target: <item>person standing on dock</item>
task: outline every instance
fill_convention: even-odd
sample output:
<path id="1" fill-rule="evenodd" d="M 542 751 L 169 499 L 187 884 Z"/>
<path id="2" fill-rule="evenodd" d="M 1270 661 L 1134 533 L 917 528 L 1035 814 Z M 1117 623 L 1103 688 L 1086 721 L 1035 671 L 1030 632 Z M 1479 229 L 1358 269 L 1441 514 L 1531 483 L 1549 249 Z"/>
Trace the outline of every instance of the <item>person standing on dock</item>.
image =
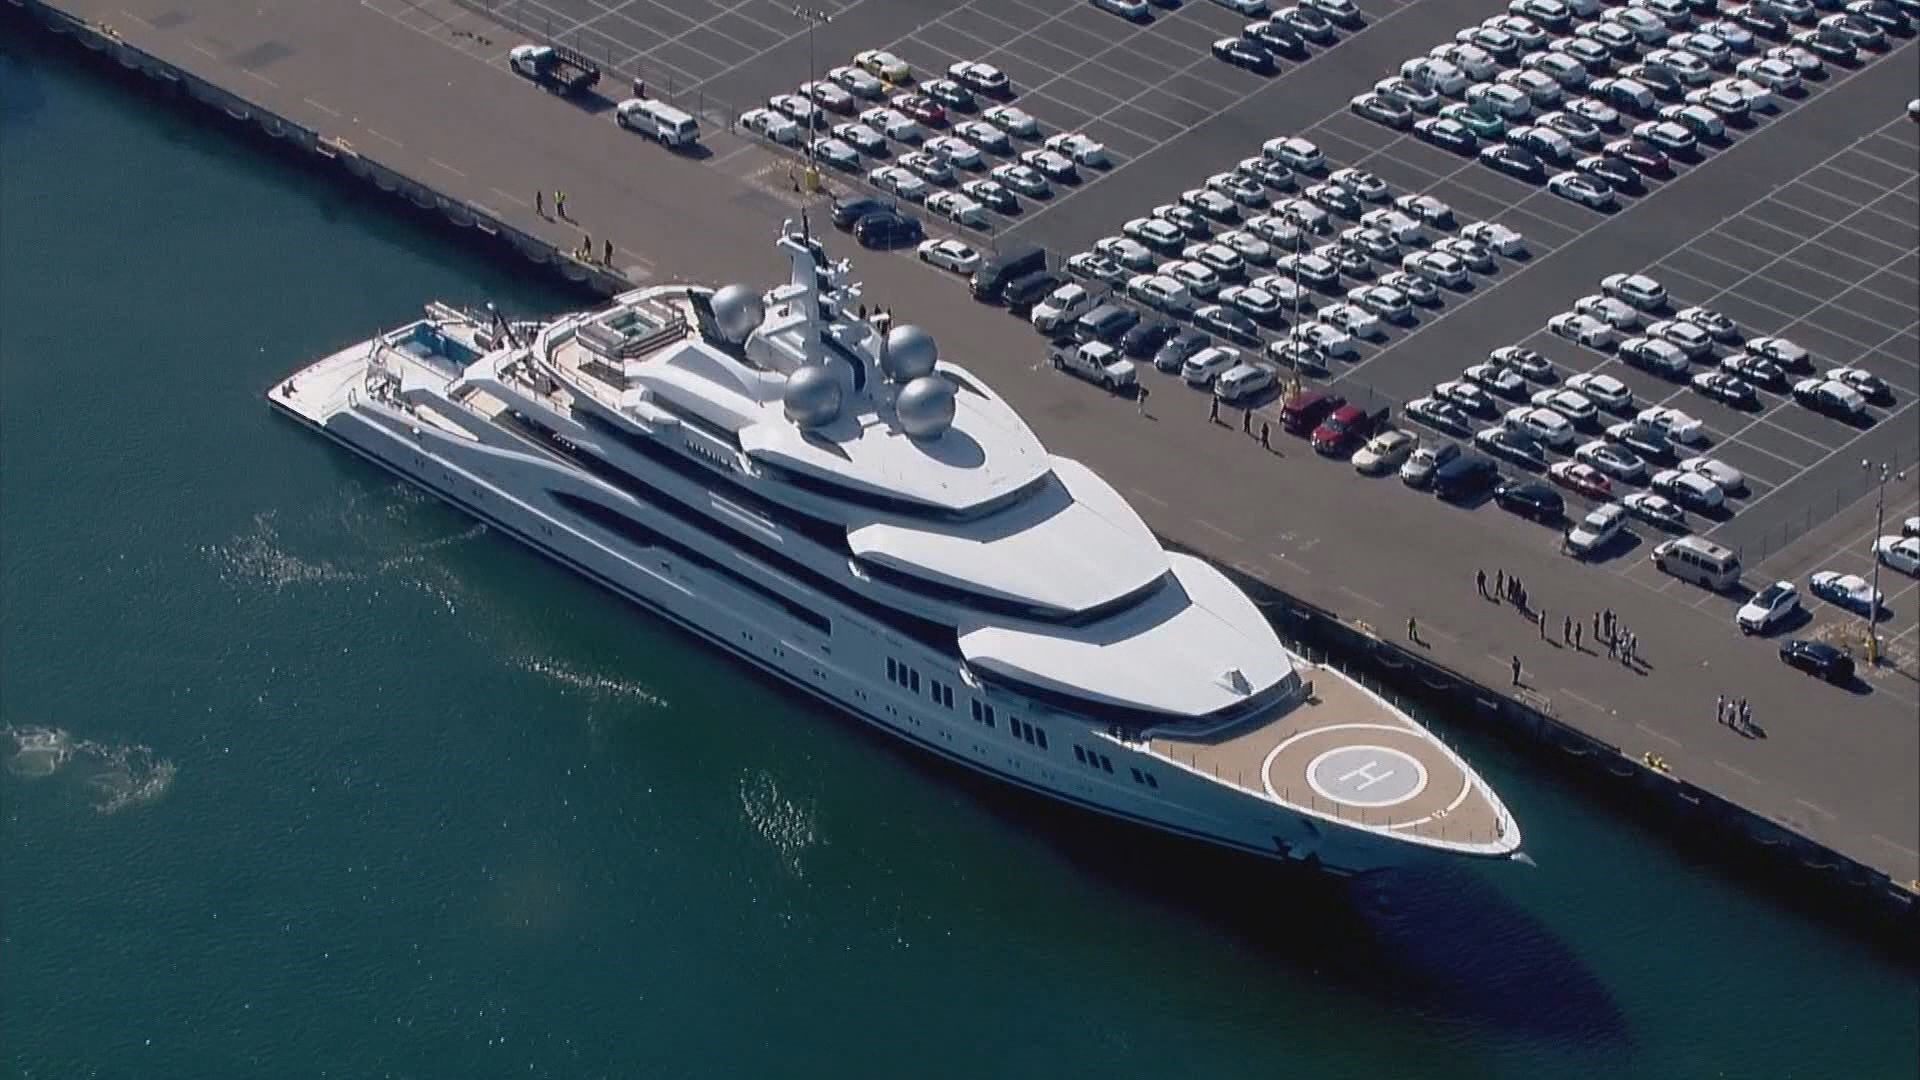
<path id="1" fill-rule="evenodd" d="M 1541 640 L 1547 640 L 1546 628 L 1548 624 L 1547 612 L 1543 607 L 1538 614 L 1537 620 L 1538 626 L 1539 636 Z"/>
<path id="2" fill-rule="evenodd" d="M 1250 407 L 1243 411 L 1243 434 L 1251 435 L 1251 419 L 1252 413 Z"/>
<path id="3" fill-rule="evenodd" d="M 1209 423 L 1218 423 L 1219 419 L 1219 398 L 1216 396 L 1210 396 L 1210 401 L 1208 419 Z"/>
<path id="4" fill-rule="evenodd" d="M 1739 722 L 1742 733 L 1752 734 L 1752 712 L 1747 699 L 1743 698 L 1739 700 L 1738 709 Z"/>
<path id="5" fill-rule="evenodd" d="M 1477 594 L 1484 600 L 1487 596 L 1486 576 L 1483 569 L 1476 569 L 1475 577 Z"/>
<path id="6" fill-rule="evenodd" d="M 535 207 L 536 215 L 542 217 L 543 219 L 547 217 L 544 205 L 544 192 L 540 190 L 536 190 Z"/>
<path id="7" fill-rule="evenodd" d="M 613 262 L 614 246 L 610 239 L 605 239 L 604 244 L 602 262 L 611 268 Z"/>
<path id="8" fill-rule="evenodd" d="M 1728 702 L 1725 694 L 1716 694 L 1716 718 L 1717 722 L 1723 725 L 1727 723 L 1727 706 Z"/>
<path id="9" fill-rule="evenodd" d="M 1603 636 L 1606 644 L 1608 658 L 1613 659 L 1617 656 L 1618 643 L 1616 638 L 1610 634 Z"/>
<path id="10" fill-rule="evenodd" d="M 1576 651 L 1583 651 L 1582 646 L 1582 635 L 1584 624 L 1576 622 L 1573 625 L 1572 631 L 1573 635 L 1572 642 Z"/>
<path id="11" fill-rule="evenodd" d="M 1136 397 L 1139 413 L 1142 417 L 1147 416 L 1147 404 L 1150 391 L 1149 387 L 1144 384 L 1140 384 L 1137 388 Z"/>
<path id="12" fill-rule="evenodd" d="M 1512 656 L 1511 662 L 1512 674 L 1512 685 L 1517 686 L 1521 686 L 1521 680 L 1522 666 L 1520 658 L 1516 655 Z"/>
<path id="13" fill-rule="evenodd" d="M 1571 644 L 1573 639 L 1573 631 L 1574 625 L 1570 615 L 1564 617 L 1563 624 L 1563 643 Z"/>
<path id="14" fill-rule="evenodd" d="M 1260 431 L 1260 442 L 1263 449 L 1271 450 L 1270 431 L 1270 424 L 1267 420 L 1263 419 Z"/>
<path id="15" fill-rule="evenodd" d="M 1504 569 L 1499 569 L 1496 574 L 1495 585 L 1496 600 L 1503 598 L 1506 594 L 1506 579 Z"/>
<path id="16" fill-rule="evenodd" d="M 1420 644 L 1416 617 L 1410 615 L 1407 622 L 1407 633 L 1409 640 L 1416 644 Z"/>

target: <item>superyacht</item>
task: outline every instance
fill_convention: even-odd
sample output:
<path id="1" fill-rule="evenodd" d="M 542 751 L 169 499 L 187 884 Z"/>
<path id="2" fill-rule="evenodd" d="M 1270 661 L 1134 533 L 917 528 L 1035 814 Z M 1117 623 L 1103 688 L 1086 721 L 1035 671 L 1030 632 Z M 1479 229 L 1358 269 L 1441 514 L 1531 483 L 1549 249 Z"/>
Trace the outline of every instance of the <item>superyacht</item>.
<path id="1" fill-rule="evenodd" d="M 1500 799 L 1463 759 L 1396 707 L 1345 675 L 1288 651 L 1251 599 L 1206 561 L 1165 549 L 1117 491 L 1078 461 L 1049 453 L 1012 407 L 919 328 L 867 313 L 846 261 L 833 262 L 802 221 L 777 237 L 791 272 L 773 288 L 668 284 L 627 291 L 605 307 L 534 324 L 432 303 L 421 320 L 344 349 L 296 372 L 267 393 L 274 408 L 759 669 L 916 747 L 1059 802 L 1208 843 L 1350 875 L 1434 857 L 1512 857 L 1521 832 Z"/>

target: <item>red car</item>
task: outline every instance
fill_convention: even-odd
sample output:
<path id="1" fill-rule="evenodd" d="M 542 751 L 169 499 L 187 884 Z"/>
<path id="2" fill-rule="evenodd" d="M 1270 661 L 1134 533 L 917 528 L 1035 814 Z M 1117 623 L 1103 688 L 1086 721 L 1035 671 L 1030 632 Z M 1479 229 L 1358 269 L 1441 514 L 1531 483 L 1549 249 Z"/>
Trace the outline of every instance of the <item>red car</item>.
<path id="1" fill-rule="evenodd" d="M 922 94 L 903 93 L 895 96 L 891 99 L 892 106 L 912 118 L 930 125 L 943 125 L 946 121 L 946 115 L 942 106 Z"/>
<path id="2" fill-rule="evenodd" d="M 1336 456 L 1347 456 L 1374 434 L 1384 423 L 1388 414 L 1385 407 L 1370 413 L 1358 405 L 1343 404 L 1336 408 L 1312 431 L 1312 445 L 1318 453 Z"/>
<path id="3" fill-rule="evenodd" d="M 1282 426 L 1287 432 L 1299 436 L 1309 436 L 1329 413 L 1346 404 L 1343 397 L 1322 391 L 1302 391 L 1287 398 L 1282 407 Z"/>
<path id="4" fill-rule="evenodd" d="M 1561 461 L 1549 466 L 1549 477 L 1554 483 L 1591 498 L 1605 500 L 1612 496 L 1611 480 L 1595 467 L 1582 462 Z"/>

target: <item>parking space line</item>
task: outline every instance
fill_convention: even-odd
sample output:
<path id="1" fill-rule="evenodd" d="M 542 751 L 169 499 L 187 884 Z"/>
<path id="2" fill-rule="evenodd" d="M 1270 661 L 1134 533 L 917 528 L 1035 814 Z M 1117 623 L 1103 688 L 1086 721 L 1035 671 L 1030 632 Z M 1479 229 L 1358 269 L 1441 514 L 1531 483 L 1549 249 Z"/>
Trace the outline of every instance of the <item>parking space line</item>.
<path id="1" fill-rule="evenodd" d="M 1913 162 L 1896 162 L 1869 151 L 1863 146 L 1855 146 L 1854 152 L 1885 165 L 1905 171 L 1913 172 Z"/>
<path id="2" fill-rule="evenodd" d="M 1314 68 L 1313 61 L 1327 54 L 1328 50 L 1323 50 L 1305 62 L 1296 64 L 1274 77 L 1263 81 L 1257 86 L 1215 110 L 1215 116 L 1229 112 L 1262 93 L 1283 85 L 1297 73 Z M 1162 142 L 1147 152 L 1121 164 L 1091 180 L 1090 184 L 1105 181 L 1144 159 L 1160 152 L 1180 140 L 1176 137 Z M 1369 23 L 1367 27 L 1341 40 L 1350 41 L 1359 34 L 1375 30 L 1416 5 L 1410 3 L 1384 14 Z M 1030 230 L 1034 224 L 1069 200 L 1060 200 L 1051 205 L 1040 208 L 1024 218 L 1020 225 L 1023 230 Z M 1309 125 L 1306 129 L 1314 129 L 1347 110 L 1343 105 Z M 1201 10 L 1203 5 L 1195 3 L 1184 5 L 1165 16 L 1169 19 L 1178 17 L 1191 10 Z M 1193 68 L 1212 59 L 1209 53 L 1168 78 L 1189 74 Z M 1132 34 L 1121 41 L 1131 41 Z"/>

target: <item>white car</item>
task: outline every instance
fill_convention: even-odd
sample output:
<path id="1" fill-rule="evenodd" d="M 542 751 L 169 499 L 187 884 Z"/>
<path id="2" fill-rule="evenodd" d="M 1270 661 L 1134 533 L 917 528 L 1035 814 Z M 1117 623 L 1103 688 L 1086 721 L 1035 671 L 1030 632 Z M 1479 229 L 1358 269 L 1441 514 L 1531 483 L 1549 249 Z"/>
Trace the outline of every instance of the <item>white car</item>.
<path id="1" fill-rule="evenodd" d="M 1214 190 L 1205 188 L 1196 188 L 1182 192 L 1178 200 L 1180 204 L 1217 221 L 1227 221 L 1236 220 L 1238 212 L 1234 200 Z"/>
<path id="2" fill-rule="evenodd" d="M 984 153 L 1006 154 L 1012 152 L 1012 144 L 1007 134 L 991 124 L 981 120 L 964 120 L 953 125 L 953 133 Z"/>
<path id="3" fill-rule="evenodd" d="M 961 60 L 950 64 L 947 70 L 948 76 L 978 92 L 990 94 L 1004 93 L 1010 88 L 1007 76 L 994 66 L 975 60 Z"/>
<path id="4" fill-rule="evenodd" d="M 1241 15 L 1254 16 L 1266 14 L 1266 0 L 1215 0 L 1215 2 L 1231 11 Z"/>
<path id="5" fill-rule="evenodd" d="M 1565 541 L 1567 549 L 1577 555 L 1584 557 L 1604 548 L 1621 533 L 1628 518 L 1627 508 L 1619 502 L 1610 502 L 1601 505 L 1588 513 L 1567 532 Z"/>
<path id="6" fill-rule="evenodd" d="M 1105 145 L 1079 132 L 1062 132 L 1047 138 L 1044 143 L 1045 148 L 1070 158 L 1077 164 L 1090 167 L 1105 167 L 1111 162 Z"/>
<path id="7" fill-rule="evenodd" d="M 1197 243 L 1186 246 L 1182 254 L 1186 261 L 1199 263 L 1223 278 L 1243 278 L 1246 270 L 1245 261 L 1231 248 L 1221 243 Z"/>
<path id="8" fill-rule="evenodd" d="M 819 106 L 812 100 L 799 94 L 777 94 L 770 97 L 767 103 L 769 107 L 793 120 L 803 128 L 817 128 L 825 126 L 825 117 Z"/>
<path id="9" fill-rule="evenodd" d="M 980 266 L 983 258 L 976 249 L 960 241 L 948 239 L 933 239 L 922 242 L 917 249 L 918 257 L 925 263 L 960 274 L 970 274 Z"/>
<path id="10" fill-rule="evenodd" d="M 1230 285 L 1221 289 L 1218 298 L 1223 303 L 1239 311 L 1258 322 L 1270 322 L 1278 318 L 1284 308 L 1278 298 L 1265 290 L 1252 285 Z"/>
<path id="11" fill-rule="evenodd" d="M 1603 278 L 1601 283 L 1602 291 L 1608 295 L 1614 296 L 1644 311 L 1656 311 L 1667 302 L 1667 291 L 1660 282 L 1644 274 L 1615 273 Z"/>
<path id="12" fill-rule="evenodd" d="M 1566 386 L 1580 393 L 1600 407 L 1615 412 L 1621 412 L 1632 407 L 1634 403 L 1633 391 L 1615 376 L 1597 372 L 1585 372 L 1569 377 Z"/>
<path id="13" fill-rule="evenodd" d="M 1556 335 L 1587 347 L 1604 350 L 1613 345 L 1615 334 L 1611 327 L 1590 316 L 1576 312 L 1563 312 L 1550 319 L 1546 327 Z"/>
<path id="14" fill-rule="evenodd" d="M 1314 173 L 1326 167 L 1326 160 L 1321 150 L 1311 141 L 1296 136 L 1270 139 L 1262 147 L 1263 156 L 1279 161 L 1297 172 Z"/>
<path id="15" fill-rule="evenodd" d="M 1220 374 L 1214 380 L 1214 393 L 1220 400 L 1231 403 L 1254 397 L 1270 389 L 1277 382 L 1274 369 L 1264 364 L 1242 362 Z"/>
<path id="16" fill-rule="evenodd" d="M 1405 431 L 1391 430 L 1375 436 L 1354 453 L 1350 460 L 1356 470 L 1363 474 L 1374 475 L 1388 472 L 1398 468 L 1412 453 L 1415 447 L 1415 439 Z"/>
<path id="17" fill-rule="evenodd" d="M 1448 203 L 1430 194 L 1416 193 L 1408 193 L 1395 197 L 1393 206 L 1402 213 L 1427 225 L 1442 228 L 1449 227 L 1455 219 L 1454 210 Z"/>
<path id="18" fill-rule="evenodd" d="M 1034 149 L 1026 151 L 1019 155 L 1020 162 L 1036 169 L 1052 179 L 1064 182 L 1077 182 L 1078 176 L 1074 163 L 1064 156 L 1046 149 Z"/>
<path id="19" fill-rule="evenodd" d="M 923 202 L 932 188 L 925 180 L 904 168 L 890 165 L 875 168 L 866 175 L 868 183 L 881 190 L 912 202 Z"/>
<path id="20" fill-rule="evenodd" d="M 1424 241 L 1424 231 L 1421 222 L 1396 208 L 1382 207 L 1362 213 L 1361 222 L 1363 226 L 1380 230 L 1401 244 L 1416 244 Z"/>
<path id="21" fill-rule="evenodd" d="M 1736 69 L 1740 76 L 1762 84 L 1777 93 L 1792 93 L 1800 89 L 1802 85 L 1800 66 L 1787 57 L 1772 55 L 1771 49 L 1768 55 L 1751 57 L 1739 63 Z"/>
<path id="22" fill-rule="evenodd" d="M 814 102 L 832 111 L 842 113 L 851 113 L 855 105 L 855 98 L 846 88 L 827 80 L 803 83 L 799 89 L 801 93 Z"/>
<path id="23" fill-rule="evenodd" d="M 1449 288 L 1461 288 L 1467 284 L 1469 277 L 1465 264 L 1455 257 L 1445 252 L 1429 250 L 1411 253 L 1402 260 L 1402 268 L 1409 273 L 1417 275 L 1437 285 Z"/>
<path id="24" fill-rule="evenodd" d="M 1475 111 L 1500 118 L 1513 123 L 1524 121 L 1533 111 L 1533 100 L 1526 92 L 1503 82 L 1484 82 L 1471 85 L 1465 95 L 1465 101 Z"/>
<path id="25" fill-rule="evenodd" d="M 1503 418 L 1503 424 L 1508 428 L 1519 432 L 1556 449 L 1564 449 L 1573 443 L 1576 433 L 1571 421 L 1552 409 L 1527 406 L 1519 406 L 1507 411 Z"/>
<path id="26" fill-rule="evenodd" d="M 1434 387 L 1434 397 L 1473 414 L 1485 416 L 1494 413 L 1497 407 L 1493 399 L 1483 390 L 1472 383 L 1461 380 L 1441 382 Z"/>
<path id="27" fill-rule="evenodd" d="M 1210 299 L 1216 295 L 1223 284 L 1221 275 L 1207 265 L 1197 260 L 1172 260 L 1160 266 L 1160 273 L 1181 283 L 1192 295 Z"/>
<path id="28" fill-rule="evenodd" d="M 749 131 L 782 145 L 798 145 L 801 140 L 801 128 L 791 119 L 769 108 L 757 108 L 742 113 L 739 118 L 741 125 Z"/>
<path id="29" fill-rule="evenodd" d="M 1524 67 L 1509 69 L 1496 76 L 1496 85 L 1507 85 L 1524 95 L 1530 101 L 1530 107 L 1544 110 L 1558 107 L 1564 96 L 1564 89 L 1561 83 L 1552 77 L 1538 70 Z"/>
<path id="30" fill-rule="evenodd" d="M 1787 338 L 1774 336 L 1763 336 L 1751 339 L 1746 346 L 1747 351 L 1773 361 L 1789 371 L 1802 371 L 1811 370 L 1811 358 L 1808 350 Z"/>
<path id="31" fill-rule="evenodd" d="M 1684 531 L 1687 527 L 1685 511 L 1664 496 L 1648 492 L 1633 492 L 1624 496 L 1622 501 L 1633 516 L 1663 529 L 1671 531 Z"/>
<path id="32" fill-rule="evenodd" d="M 1520 232 L 1501 224 L 1481 221 L 1470 223 L 1462 229 L 1461 236 L 1506 257 L 1517 257 L 1526 253 L 1527 248 L 1524 237 Z"/>
<path id="33" fill-rule="evenodd" d="M 1353 337 L 1370 339 L 1381 336 L 1384 332 L 1380 318 L 1372 312 L 1351 303 L 1343 303 L 1327 306 L 1318 312 L 1318 321 L 1344 331 Z"/>
<path id="34" fill-rule="evenodd" d="M 943 135 L 927 140 L 924 149 L 946 160 L 948 164 L 955 168 L 971 170 L 981 167 L 983 160 L 980 150 L 969 142 L 952 135 Z"/>
<path id="35" fill-rule="evenodd" d="M 1081 316 L 1092 310 L 1100 298 L 1095 293 L 1080 284 L 1070 283 L 1059 287 L 1032 308 L 1029 318 L 1034 328 L 1043 333 L 1052 333 L 1068 327 Z"/>
<path id="36" fill-rule="evenodd" d="M 1811 573 L 1808 586 L 1816 596 L 1860 612 L 1877 611 L 1884 599 L 1883 593 L 1876 591 L 1861 575 L 1828 570 Z"/>
<path id="37" fill-rule="evenodd" d="M 1168 275 L 1155 273 L 1138 275 L 1129 280 L 1127 287 L 1128 294 L 1139 302 L 1168 314 L 1180 315 L 1192 308 L 1193 304 L 1191 293 L 1182 282 Z"/>
<path id="38" fill-rule="evenodd" d="M 832 133 L 834 137 L 845 142 L 860 152 L 872 155 L 886 152 L 886 140 L 880 132 L 863 123 L 853 122 L 845 122 L 834 126 Z"/>
<path id="39" fill-rule="evenodd" d="M 1746 489 L 1746 479 L 1740 470 L 1716 458 L 1708 456 L 1694 456 L 1678 462 L 1680 469 L 1705 477 L 1727 494 L 1733 494 Z"/>
<path id="40" fill-rule="evenodd" d="M 1569 171 L 1559 173 L 1550 178 L 1547 185 L 1549 192 L 1594 210 L 1610 210 L 1617 205 L 1616 197 L 1610 187 L 1580 172 Z"/>
<path id="41" fill-rule="evenodd" d="M 974 199 L 955 191 L 939 191 L 927 196 L 926 205 L 930 212 L 958 224 L 975 227 L 985 226 L 988 220 L 984 207 Z"/>
<path id="42" fill-rule="evenodd" d="M 1180 374 L 1183 380 L 1192 386 L 1207 386 L 1219 375 L 1241 364 L 1241 355 L 1238 349 L 1225 346 L 1209 346 L 1190 356 L 1182 365 Z"/>
<path id="43" fill-rule="evenodd" d="M 1217 244 L 1228 248 L 1246 262 L 1261 265 L 1270 264 L 1275 256 L 1268 242 L 1249 232 L 1240 230 L 1229 230 L 1218 235 L 1215 239 Z"/>
<path id="44" fill-rule="evenodd" d="M 1206 188 L 1226 196 L 1242 206 L 1257 208 L 1266 206 L 1268 201 L 1265 191 L 1259 183 L 1238 174 L 1229 172 L 1212 175 L 1205 182 Z"/>
<path id="45" fill-rule="evenodd" d="M 827 71 L 827 79 L 858 97 L 870 100 L 877 100 L 883 97 L 886 89 L 885 84 L 867 72 L 852 66 L 838 66 Z"/>
<path id="46" fill-rule="evenodd" d="M 1493 392 L 1509 398 L 1519 399 L 1526 391 L 1526 382 L 1522 376 L 1508 368 L 1489 363 L 1469 366 L 1463 372 L 1463 377 L 1469 381 Z"/>
<path id="47" fill-rule="evenodd" d="M 1635 417 L 1639 423 L 1675 442 L 1691 445 L 1703 443 L 1707 437 L 1705 426 L 1702 422 L 1679 409 L 1657 405 L 1644 408 Z"/>
<path id="48" fill-rule="evenodd" d="M 1497 61 L 1492 54 L 1476 45 L 1462 42 L 1453 42 L 1434 47 L 1428 54 L 1431 58 L 1449 63 L 1474 80 L 1488 79 L 1499 70 Z"/>
<path id="49" fill-rule="evenodd" d="M 909 81 L 911 77 L 911 68 L 906 62 L 887 50 L 872 49 L 859 52 L 852 58 L 855 66 L 878 78 L 897 84 Z"/>
<path id="50" fill-rule="evenodd" d="M 1690 322 L 1674 319 L 1657 321 L 1648 328 L 1647 335 L 1665 341 L 1680 349 L 1689 360 L 1697 360 L 1710 354 L 1713 348 L 1713 337 L 1708 331 Z"/>
<path id="51" fill-rule="evenodd" d="M 1597 421 L 1598 411 L 1593 402 L 1584 395 L 1575 390 L 1549 387 L 1535 392 L 1530 400 L 1537 407 L 1550 409 L 1578 425 Z"/>
<path id="52" fill-rule="evenodd" d="M 1631 331 L 1641 323 L 1638 309 L 1614 297 L 1603 294 L 1589 294 L 1575 303 L 1574 310 L 1600 320 L 1620 331 Z"/>
<path id="53" fill-rule="evenodd" d="M 1899 537 L 1890 535 L 1877 538 L 1874 547 L 1877 558 L 1887 566 L 1912 576 L 1920 576 L 1920 537 L 1913 536 Z"/>
<path id="54" fill-rule="evenodd" d="M 1051 194 L 1051 187 L 1045 176 L 1031 166 L 1015 163 L 1004 163 L 994 167 L 990 173 L 991 178 L 1008 188 L 1031 197 L 1045 197 Z"/>
<path id="55" fill-rule="evenodd" d="M 881 106 L 868 109 L 860 113 L 860 122 L 880 132 L 888 138 L 905 143 L 918 143 L 925 133 L 915 121 L 901 112 L 890 107 Z"/>
<path id="56" fill-rule="evenodd" d="M 1637 482 L 1644 478 L 1647 470 L 1645 461 L 1632 451 L 1603 439 L 1586 442 L 1574 451 L 1575 461 L 1591 466 L 1613 479 L 1625 482 Z"/>
<path id="57" fill-rule="evenodd" d="M 1792 582 L 1778 581 L 1757 592 L 1736 613 L 1735 622 L 1743 634 L 1764 634 L 1780 623 L 1801 610 L 1798 592 Z"/>
<path id="58" fill-rule="evenodd" d="M 982 112 L 982 118 L 995 127 L 1013 136 L 1030 138 L 1036 136 L 1040 130 L 1038 122 L 1034 117 L 1023 110 L 1010 105 L 991 106 Z"/>
<path id="59" fill-rule="evenodd" d="M 1334 357 L 1347 357 L 1357 355 L 1358 348 L 1353 335 L 1345 330 L 1316 319 L 1294 327 L 1288 336 L 1290 340 L 1314 347 Z"/>
<path id="60" fill-rule="evenodd" d="M 1138 241 L 1125 236 L 1111 236 L 1097 241 L 1094 246 L 1095 252 L 1128 269 L 1139 271 L 1150 269 L 1154 264 L 1154 258 L 1150 250 Z"/>
<path id="61" fill-rule="evenodd" d="M 1421 446 L 1414 450 L 1399 470 L 1400 479 L 1409 486 L 1423 487 L 1430 482 L 1435 472 L 1443 465 L 1460 455 L 1458 444 L 1442 442 L 1436 446 Z M 1428 406 L 1432 403 L 1426 399 L 1422 399 Z M 1422 410 L 1409 410 L 1417 413 Z"/>
<path id="62" fill-rule="evenodd" d="M 1349 290 L 1346 296 L 1349 304 L 1358 306 L 1388 321 L 1403 322 L 1412 317 L 1411 302 L 1405 294 L 1387 285 L 1377 284 L 1366 286 L 1359 286 Z"/>
<path id="63" fill-rule="evenodd" d="M 1372 202 L 1387 202 L 1391 193 L 1386 183 L 1373 173 L 1359 168 L 1349 167 L 1336 170 L 1328 176 L 1329 181 L 1344 188 L 1357 198 Z"/>

